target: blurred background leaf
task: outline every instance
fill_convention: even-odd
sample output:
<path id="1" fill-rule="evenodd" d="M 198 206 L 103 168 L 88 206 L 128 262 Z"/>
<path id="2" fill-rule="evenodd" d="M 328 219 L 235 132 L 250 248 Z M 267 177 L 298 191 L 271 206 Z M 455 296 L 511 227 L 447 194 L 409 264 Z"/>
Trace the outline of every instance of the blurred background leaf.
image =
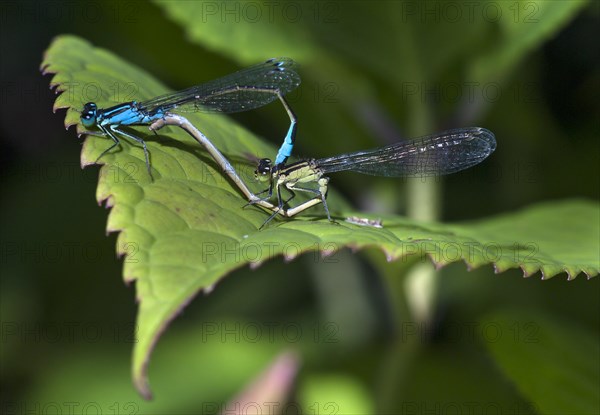
<path id="1" fill-rule="evenodd" d="M 540 413 L 549 413 L 556 412 L 566 414 L 593 413 L 600 405 L 600 390 L 594 386 L 600 384 L 600 343 L 598 337 L 583 329 L 576 323 L 565 321 L 555 316 L 542 315 L 538 311 L 523 309 L 511 309 L 506 311 L 500 310 L 485 317 L 481 322 L 486 328 L 483 332 L 484 342 L 503 374 L 514 383 L 520 392 L 533 403 Z"/>
<path id="2" fill-rule="evenodd" d="M 0 102 L 2 198 L 1 210 L 2 248 L 0 300 L 2 332 L 0 387 L 3 409 L 59 404 L 101 402 L 109 395 L 87 389 L 91 380 L 118 390 L 120 408 L 133 401 L 142 413 L 197 412 L 204 402 L 226 403 L 269 363 L 283 346 L 268 344 L 261 360 L 233 336 L 245 327 L 302 327 L 304 342 L 297 403 L 313 379 L 347 376 L 342 385 L 365 385 L 377 410 L 424 412 L 436 408 L 484 413 L 487 407 L 528 414 L 553 401 L 549 391 L 535 396 L 507 381 L 507 372 L 476 338 L 485 316 L 498 310 L 535 309 L 545 320 L 578 321 L 578 332 L 597 338 L 600 318 L 598 280 L 554 278 L 542 283 L 535 279 L 523 280 L 515 269 L 497 277 L 486 267 L 467 273 L 461 263 L 441 270 L 433 297 L 432 321 L 415 323 L 406 302 L 405 273 L 420 261 L 413 259 L 390 264 L 377 251 L 329 258 L 327 280 L 315 271 L 325 260 L 308 254 L 287 265 L 274 261 L 256 270 L 236 270 L 207 297 L 190 305 L 160 343 L 150 371 L 157 397 L 148 407 L 126 386 L 135 311 L 133 289 L 125 289 L 120 279 L 122 264 L 114 255 L 115 236 L 104 237 L 106 212 L 93 206 L 97 168 L 80 169 L 75 134 L 63 130 L 62 117 L 50 113 L 54 99 L 38 70 L 41 55 L 56 34 L 71 32 L 134 63 L 175 90 L 237 70 L 259 47 L 294 45 L 280 54 L 302 62 L 303 87 L 291 102 L 300 120 L 296 155 L 316 157 L 365 148 L 408 136 L 464 124 L 478 124 L 494 131 L 500 144 L 493 158 L 475 174 L 459 174 L 443 180 L 441 215 L 446 220 L 472 220 L 521 208 L 536 202 L 578 197 L 598 200 L 600 184 L 598 156 L 599 70 L 598 2 L 477 2 L 470 22 L 468 6 L 458 4 L 461 15 L 452 14 L 453 2 L 291 2 L 292 6 L 326 11 L 301 18 L 275 13 L 276 24 L 252 23 L 255 15 L 226 11 L 224 3 L 204 2 L 219 9 L 196 26 L 213 27 L 212 37 L 245 27 L 247 40 L 262 26 L 267 45 L 247 45 L 237 54 L 234 42 L 199 43 L 165 5 L 140 1 L 104 2 L 3 2 L 0 17 L 1 96 Z M 361 211 L 406 212 L 406 193 L 402 184 L 349 174 L 337 176 L 335 184 Z M 222 320 L 241 323 L 216 343 L 228 354 L 210 356 L 217 368 L 197 374 L 190 362 L 209 350 L 192 334 Z M 289 122 L 280 107 L 272 106 L 235 118 L 262 137 L 279 137 Z M 358 297 L 373 317 L 347 321 Z M 228 382 L 230 363 L 245 367 L 242 380 Z M 598 376 L 590 376 L 578 392 L 593 402 L 589 387 Z M 190 392 L 175 379 L 183 370 L 189 378 Z M 177 353 L 176 338 L 189 345 L 191 353 Z M 370 408 L 363 405 L 344 406 L 342 393 L 335 394 L 339 407 Z M 82 371 L 80 361 L 105 370 Z M 561 334 L 561 322 L 543 326 Z M 280 332 L 278 338 L 287 348 L 291 340 Z M 97 99 L 89 90 L 78 101 Z M 52 388 L 62 384 L 69 399 Z M 551 347 L 548 339 L 536 345 L 539 349 Z M 269 7 L 253 2 L 267 16 Z M 336 327 L 345 330 L 330 342 Z M 501 18 L 491 13 L 502 8 Z M 93 340 L 101 327 L 101 340 Z"/>

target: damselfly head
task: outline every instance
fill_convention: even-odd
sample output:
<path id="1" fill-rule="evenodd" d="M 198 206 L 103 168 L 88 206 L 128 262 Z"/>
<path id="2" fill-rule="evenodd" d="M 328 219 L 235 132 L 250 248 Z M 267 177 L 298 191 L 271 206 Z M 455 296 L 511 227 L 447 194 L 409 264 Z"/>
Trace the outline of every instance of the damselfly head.
<path id="1" fill-rule="evenodd" d="M 93 126 L 96 122 L 97 114 L 97 106 L 94 102 L 89 102 L 85 104 L 80 117 L 82 123 L 85 127 L 89 127 Z"/>
<path id="2" fill-rule="evenodd" d="M 264 158 L 259 160 L 257 167 L 255 171 L 255 179 L 259 181 L 264 181 L 268 180 L 271 176 L 272 166 L 272 162 L 269 158 Z"/>

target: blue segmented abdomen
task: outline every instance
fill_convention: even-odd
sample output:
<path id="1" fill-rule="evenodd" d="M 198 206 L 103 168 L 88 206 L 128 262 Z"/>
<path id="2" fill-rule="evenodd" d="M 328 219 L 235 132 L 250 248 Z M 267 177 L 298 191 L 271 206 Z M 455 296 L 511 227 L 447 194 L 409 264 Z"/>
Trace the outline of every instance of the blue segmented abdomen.
<path id="1" fill-rule="evenodd" d="M 112 125 L 130 125 L 149 124 L 164 117 L 165 113 L 159 109 L 152 113 L 148 113 L 140 110 L 135 102 L 132 102 L 120 108 L 116 108 L 110 111 L 104 112 L 102 115 L 102 119 L 101 124 L 105 126 Z"/>

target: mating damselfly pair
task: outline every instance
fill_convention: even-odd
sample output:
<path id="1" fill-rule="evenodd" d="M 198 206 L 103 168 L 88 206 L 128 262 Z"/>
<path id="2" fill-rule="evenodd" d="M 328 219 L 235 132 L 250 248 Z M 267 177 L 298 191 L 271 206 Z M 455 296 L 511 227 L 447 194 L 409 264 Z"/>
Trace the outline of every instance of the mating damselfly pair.
<path id="1" fill-rule="evenodd" d="M 82 124 L 87 127 L 96 126 L 115 143 L 100 154 L 98 159 L 120 143 L 119 136 L 131 138 L 143 146 L 147 169 L 151 176 L 149 154 L 144 140 L 122 129 L 123 126 L 149 125 L 154 132 L 166 125 L 180 126 L 205 147 L 221 167 L 248 199 L 249 204 L 257 204 L 273 212 L 261 228 L 277 215 L 291 217 L 321 202 L 329 220 L 333 222 L 326 201 L 329 179 L 326 174 L 342 171 L 352 171 L 371 175 L 393 177 L 427 177 L 454 173 L 476 165 L 489 156 L 495 149 L 496 143 L 493 133 L 484 128 L 474 127 L 455 129 L 375 149 L 350 153 L 321 159 L 310 159 L 286 165 L 294 146 L 297 119 L 284 97 L 300 84 L 300 77 L 296 71 L 297 66 L 293 60 L 286 58 L 275 58 L 224 77 L 177 92 L 160 96 L 143 102 L 130 102 L 99 110 L 95 103 L 86 103 L 81 114 Z M 290 118 L 290 126 L 274 162 L 267 158 L 260 159 L 255 174 L 258 179 L 269 180 L 269 188 L 257 194 L 267 193 L 267 197 L 261 198 L 251 192 L 224 156 L 202 133 L 185 118 L 175 113 L 194 111 L 230 113 L 252 110 L 270 103 L 277 99 L 281 101 Z M 291 208 L 284 207 L 296 196 L 296 191 L 314 195 L 311 199 Z M 281 192 L 284 188 L 290 195 L 285 201 Z M 277 197 L 277 206 L 270 202 L 274 192 Z"/>

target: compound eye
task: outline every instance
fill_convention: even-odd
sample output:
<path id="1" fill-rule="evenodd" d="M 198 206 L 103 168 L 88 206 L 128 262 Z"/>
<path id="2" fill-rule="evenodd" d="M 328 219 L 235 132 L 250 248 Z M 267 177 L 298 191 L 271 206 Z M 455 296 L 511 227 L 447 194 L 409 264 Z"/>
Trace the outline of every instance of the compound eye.
<path id="1" fill-rule="evenodd" d="M 84 126 L 88 127 L 94 124 L 96 119 L 97 109 L 97 108 L 96 104 L 92 102 L 89 102 L 85 104 L 83 109 L 81 113 L 81 120 L 84 125 Z"/>
<path id="2" fill-rule="evenodd" d="M 89 102 L 85 104 L 82 112 L 96 112 L 97 109 L 97 105 L 96 104 L 92 102 Z"/>
<path id="3" fill-rule="evenodd" d="M 271 165 L 272 161 L 267 158 L 266 158 L 259 160 L 259 161 L 255 174 L 264 176 L 270 173 L 271 171 Z"/>

